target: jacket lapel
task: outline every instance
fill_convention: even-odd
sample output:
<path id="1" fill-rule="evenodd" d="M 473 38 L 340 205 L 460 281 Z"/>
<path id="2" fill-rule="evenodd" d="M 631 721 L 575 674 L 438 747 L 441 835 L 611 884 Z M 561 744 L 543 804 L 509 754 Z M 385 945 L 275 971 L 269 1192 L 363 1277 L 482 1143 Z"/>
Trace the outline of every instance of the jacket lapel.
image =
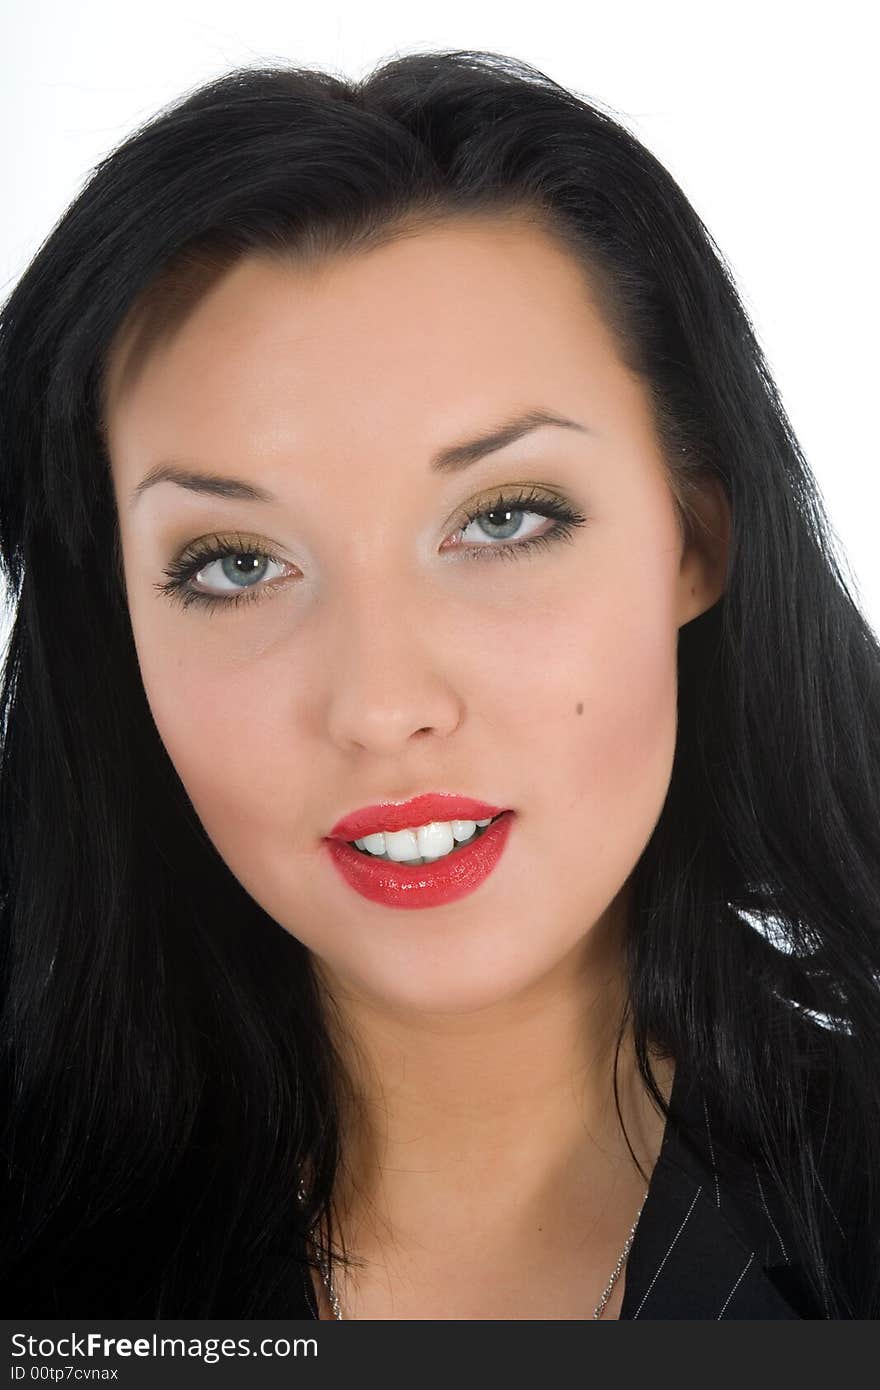
<path id="1" fill-rule="evenodd" d="M 630 1254 L 620 1318 L 744 1319 L 801 1318 L 801 1314 L 785 1299 L 768 1276 L 757 1248 L 744 1243 L 714 1200 L 712 1173 L 704 1174 L 702 1181 L 668 1161 L 661 1167 L 659 1160 Z"/>
<path id="2" fill-rule="evenodd" d="M 670 1102 L 671 1115 L 687 1124 L 686 1132 L 667 1122 L 662 1149 L 650 1181 L 649 1191 L 628 1258 L 620 1319 L 798 1319 L 812 1316 L 801 1270 L 794 1260 L 794 1246 L 766 1176 L 762 1181 L 756 1165 L 728 1157 L 722 1162 L 713 1140 L 703 1096 L 677 1065 Z"/>

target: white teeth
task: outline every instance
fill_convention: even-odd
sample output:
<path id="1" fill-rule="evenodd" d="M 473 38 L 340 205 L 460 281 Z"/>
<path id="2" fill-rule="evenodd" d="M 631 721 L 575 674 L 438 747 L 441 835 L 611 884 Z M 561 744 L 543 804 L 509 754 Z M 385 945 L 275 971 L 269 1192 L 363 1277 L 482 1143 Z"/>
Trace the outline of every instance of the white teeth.
<path id="1" fill-rule="evenodd" d="M 477 828 L 484 828 L 491 823 L 492 817 L 478 821 L 457 819 L 449 822 L 432 822 L 420 827 L 393 832 L 376 832 L 353 842 L 357 847 L 377 857 L 384 855 L 393 862 L 406 862 L 411 861 L 430 862 L 451 852 L 457 843 L 471 839 L 475 834 Z"/>
<path id="2" fill-rule="evenodd" d="M 420 857 L 424 853 L 435 856 L 448 853 L 454 845 L 454 839 L 450 825 L 446 823 L 433 823 L 416 831 L 408 830 L 384 834 L 385 852 L 393 862 L 402 862 Z"/>

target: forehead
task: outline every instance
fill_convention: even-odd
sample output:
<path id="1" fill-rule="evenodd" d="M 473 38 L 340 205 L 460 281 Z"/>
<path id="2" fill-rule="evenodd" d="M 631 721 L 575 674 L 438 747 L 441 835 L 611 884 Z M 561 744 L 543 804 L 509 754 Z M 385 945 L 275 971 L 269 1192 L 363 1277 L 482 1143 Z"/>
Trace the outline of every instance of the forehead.
<path id="1" fill-rule="evenodd" d="M 119 336 L 109 357 L 105 417 L 114 467 L 142 461 L 144 451 L 181 451 L 190 438 L 239 453 L 247 439 L 249 452 L 266 457 L 299 439 L 313 447 L 317 436 L 339 442 L 388 437 L 392 414 L 403 438 L 410 429 L 444 441 L 459 434 L 461 422 L 549 395 L 553 404 L 589 385 L 591 397 L 607 405 L 616 389 L 631 390 L 582 265 L 545 230 L 528 222 L 472 219 L 404 235 L 370 251 L 330 256 L 308 265 L 251 253 L 214 279 L 185 314 L 177 313 L 144 351 L 135 327 Z"/>

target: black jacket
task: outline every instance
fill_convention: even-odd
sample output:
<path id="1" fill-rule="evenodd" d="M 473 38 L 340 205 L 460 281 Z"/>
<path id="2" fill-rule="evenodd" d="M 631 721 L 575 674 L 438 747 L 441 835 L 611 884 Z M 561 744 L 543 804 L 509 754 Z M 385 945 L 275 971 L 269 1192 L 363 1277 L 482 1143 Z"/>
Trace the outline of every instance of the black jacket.
<path id="1" fill-rule="evenodd" d="M 620 1315 L 622 1319 L 796 1319 L 825 1317 L 811 1297 L 781 1207 L 768 1178 L 754 1163 L 721 1155 L 713 1141 L 707 1106 L 702 1092 L 677 1065 L 669 1104 L 672 1115 L 687 1120 L 689 1139 L 669 1122 L 626 1266 L 625 1292 Z"/>

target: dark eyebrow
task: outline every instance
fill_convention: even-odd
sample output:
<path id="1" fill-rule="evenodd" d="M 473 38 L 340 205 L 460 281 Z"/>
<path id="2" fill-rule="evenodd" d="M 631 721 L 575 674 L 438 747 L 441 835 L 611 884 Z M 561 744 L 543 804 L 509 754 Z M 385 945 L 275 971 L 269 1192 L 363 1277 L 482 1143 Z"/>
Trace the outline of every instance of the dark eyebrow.
<path id="1" fill-rule="evenodd" d="M 500 426 L 492 429 L 471 440 L 443 448 L 434 455 L 429 466 L 431 471 L 443 473 L 460 471 L 491 453 L 506 447 L 541 426 L 556 426 L 573 429 L 585 433 L 592 433 L 589 427 L 568 418 L 540 408 L 536 408 L 517 415 Z"/>
<path id="2" fill-rule="evenodd" d="M 163 463 L 152 468 L 132 491 L 129 501 L 129 509 L 133 508 L 135 504 L 148 489 L 162 482 L 172 482 L 188 490 L 225 499 L 254 501 L 270 503 L 277 500 L 274 494 L 258 486 L 238 479 L 194 471 L 171 463 Z"/>
<path id="3" fill-rule="evenodd" d="M 521 413 L 501 425 L 470 440 L 442 448 L 431 458 L 429 471 L 441 473 L 456 473 L 494 452 L 506 447 L 536 429 L 545 426 L 556 426 L 592 434 L 588 426 L 546 410 L 539 408 Z M 129 502 L 130 509 L 150 487 L 167 480 L 192 491 L 226 499 L 253 501 L 269 503 L 278 500 L 275 495 L 256 485 L 238 479 L 194 471 L 171 463 L 163 463 L 152 468 L 134 489 Z"/>

